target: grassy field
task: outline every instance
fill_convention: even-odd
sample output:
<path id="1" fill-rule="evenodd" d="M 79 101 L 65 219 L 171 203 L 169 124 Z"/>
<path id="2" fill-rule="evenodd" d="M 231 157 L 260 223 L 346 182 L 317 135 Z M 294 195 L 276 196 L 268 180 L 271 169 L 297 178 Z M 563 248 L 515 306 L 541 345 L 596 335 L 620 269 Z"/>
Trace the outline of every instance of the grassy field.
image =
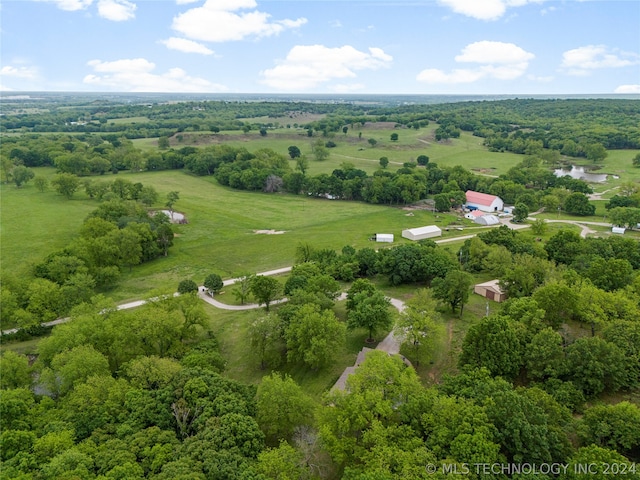
<path id="1" fill-rule="evenodd" d="M 436 142 L 434 136 L 435 124 L 418 130 L 402 128 L 398 129 L 388 126 L 381 127 L 374 124 L 349 130 L 347 135 L 340 133 L 326 137 L 307 137 L 305 130 L 284 128 L 269 130 L 267 135 L 263 137 L 257 132 L 252 131 L 246 134 L 239 131 L 214 134 L 207 132 L 191 132 L 181 134 L 182 141 L 178 141 L 178 135 L 171 138 L 171 147 L 178 148 L 185 146 L 203 146 L 223 143 L 238 147 L 244 147 L 251 151 L 261 148 L 268 148 L 288 156 L 288 146 L 295 145 L 310 159 L 309 174 L 330 173 L 343 162 L 348 162 L 365 171 L 371 173 L 380 168 L 379 159 L 385 155 L 389 160 L 388 170 L 395 170 L 407 162 L 412 162 L 420 155 L 428 155 L 431 161 L 441 166 L 451 166 L 462 165 L 471 170 L 497 176 L 521 161 L 522 156 L 514 154 L 489 152 L 482 145 L 483 139 L 464 132 L 459 139 L 452 139 L 445 142 Z M 311 145 L 319 139 L 335 142 L 336 147 L 330 149 L 331 156 L 326 161 L 318 162 L 313 160 Z M 157 144 L 157 139 L 138 139 L 133 141 L 137 147 L 145 149 L 155 149 Z M 390 140 L 391 133 L 397 133 L 399 138 L 394 142 Z M 367 141 L 372 137 L 377 142 L 374 148 Z"/>
<path id="2" fill-rule="evenodd" d="M 122 172 L 117 176 L 156 187 L 162 199 L 171 191 L 181 192 L 174 209 L 186 214 L 189 224 L 176 226 L 177 236 L 169 256 L 123 272 L 118 288 L 105 293 L 117 303 L 144 297 L 153 289 L 175 289 L 180 280 L 190 278 L 201 284 L 208 273 L 217 273 L 225 278 L 292 265 L 297 244 L 307 242 L 318 248 L 340 249 L 345 245 L 376 248 L 382 246 L 367 240 L 373 233 L 395 233 L 397 244 L 404 241 L 400 236 L 402 229 L 431 224 L 443 227 L 460 220 L 454 215 L 435 215 L 428 210 L 418 209 L 410 212 L 401 208 L 287 195 L 246 192 L 220 187 L 213 177 L 195 177 L 180 171 L 133 173 Z M 302 131 L 283 128 L 271 131 L 263 138 L 257 132 L 209 135 L 205 132 L 185 134 L 183 142 L 172 139 L 173 146 L 210 144 L 212 137 L 253 151 L 259 148 L 271 148 L 286 155 L 289 145 L 297 145 L 310 159 L 309 174 L 330 173 L 343 162 L 349 162 L 370 173 L 378 169 L 380 156 L 389 157 L 391 171 L 422 154 L 441 166 L 461 165 L 478 173 L 497 175 L 504 173 L 523 158 L 519 155 L 487 152 L 481 145 L 482 139 L 463 132 L 461 138 L 442 143 L 434 142 L 434 125 L 418 130 L 365 127 L 328 138 L 337 144 L 327 161 L 317 162 L 311 158 L 311 139 Z M 70 201 L 50 190 L 40 193 L 31 182 L 19 190 L 14 185 L 1 185 L 0 270 L 19 276 L 28 276 L 33 265 L 50 253 L 64 247 L 76 236 L 84 218 L 99 204 L 79 193 Z M 206 309 L 228 365 L 228 375 L 243 382 L 257 383 L 270 371 L 260 369 L 248 342 L 248 325 L 263 311 L 237 312 L 222 311 L 206 305 Z M 485 314 L 486 300 L 473 294 L 461 319 L 443 312 L 442 325 L 430 363 L 417 367 L 425 383 L 439 380 L 443 374 L 455 372 L 458 353 L 468 327 Z M 281 370 L 288 373 L 316 398 L 334 383 L 346 366 L 351 366 L 364 343 L 366 331 L 353 331 L 331 367 L 315 372 L 299 367 L 284 366 Z M 598 193 L 608 190 L 603 199 L 616 193 L 610 189 L 626 181 L 640 181 L 640 169 L 631 167 L 631 159 L 638 151 L 611 151 L 600 171 L 621 177 L 593 187 Z M 579 221 L 606 221 L 605 200 L 595 201 L 597 209 L 594 217 L 578 217 L 554 213 L 539 215 L 543 218 Z M 415 293 L 416 286 L 389 287 L 383 278 L 375 281 L 391 297 L 407 300 Z M 561 229 L 581 230 L 576 225 L 551 224 L 542 238 L 548 238 Z M 7 347 L 26 353 L 35 351 L 37 339 Z M 157 139 L 135 140 L 138 148 L 157 149 Z M 477 233 L 463 220 L 465 231 L 445 231 L 443 237 Z M 441 247 L 455 254 L 463 242 L 447 243 Z M 36 175 L 50 177 L 56 172 L 51 168 L 37 168 Z M 344 319 L 344 304 L 337 304 L 336 313 Z M 282 234 L 257 234 L 256 230 L 274 230 Z M 607 235 L 609 228 L 593 227 L 601 235 Z M 398 142 L 391 142 L 390 135 L 395 132 L 400 136 Z M 369 146 L 368 138 L 376 138 L 376 147 Z M 234 303 L 227 291 L 223 301 Z M 491 312 L 500 307 L 490 301 Z M 534 236 L 530 230 L 523 230 L 522 235 Z M 630 232 L 631 237 L 640 239 L 640 233 Z M 113 176 L 107 175 L 99 180 L 113 180 Z M 128 123 L 137 119 L 119 119 Z"/>

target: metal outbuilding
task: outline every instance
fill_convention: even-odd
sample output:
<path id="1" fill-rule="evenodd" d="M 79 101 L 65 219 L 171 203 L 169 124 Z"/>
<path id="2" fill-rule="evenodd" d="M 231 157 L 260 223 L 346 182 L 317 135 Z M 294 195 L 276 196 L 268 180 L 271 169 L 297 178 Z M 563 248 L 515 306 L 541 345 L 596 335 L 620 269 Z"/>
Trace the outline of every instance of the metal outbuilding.
<path id="1" fill-rule="evenodd" d="M 407 239 L 416 241 L 425 239 L 429 238 L 438 237 L 442 235 L 442 231 L 438 226 L 433 225 L 410 229 L 406 229 L 402 231 L 402 237 Z"/>

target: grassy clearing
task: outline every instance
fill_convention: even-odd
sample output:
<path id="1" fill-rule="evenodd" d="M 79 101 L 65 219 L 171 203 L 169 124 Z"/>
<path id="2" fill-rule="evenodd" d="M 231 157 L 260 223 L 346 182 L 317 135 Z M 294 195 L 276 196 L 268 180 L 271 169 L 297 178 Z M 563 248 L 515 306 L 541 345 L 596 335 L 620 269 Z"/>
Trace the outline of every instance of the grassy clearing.
<path id="1" fill-rule="evenodd" d="M 86 216 L 98 205 L 94 202 L 90 202 L 83 194 L 77 194 L 76 198 L 68 200 L 50 189 L 40 193 L 31 182 L 19 189 L 12 185 L 4 184 L 0 186 L 0 193 L 2 200 L 0 232 L 1 255 L 0 260 L 2 272 L 9 272 L 17 276 L 28 275 L 33 264 L 41 260 L 50 253 L 65 247 L 78 235 L 79 229 Z M 38 176 L 50 177 L 55 170 L 51 168 L 40 168 L 36 170 Z"/>

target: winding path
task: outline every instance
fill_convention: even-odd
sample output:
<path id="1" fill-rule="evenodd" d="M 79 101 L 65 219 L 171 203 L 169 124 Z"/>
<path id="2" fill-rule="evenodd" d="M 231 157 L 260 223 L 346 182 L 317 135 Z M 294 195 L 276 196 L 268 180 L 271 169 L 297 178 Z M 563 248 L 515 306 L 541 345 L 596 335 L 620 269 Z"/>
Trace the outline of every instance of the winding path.
<path id="1" fill-rule="evenodd" d="M 198 291 L 198 296 L 204 301 L 219 309 L 240 311 L 260 308 L 260 304 L 231 305 L 220 302 L 208 295 L 202 285 Z M 589 228 L 588 225 L 612 227 L 610 223 L 599 222 L 564 220 L 547 220 L 544 222 L 553 223 L 565 223 L 578 225 L 582 228 L 581 235 L 583 238 L 596 231 Z M 379 349 L 392 353 L 399 353 L 400 340 L 394 337 L 392 331 L 378 346 Z M 467 235 L 435 240 L 435 244 L 441 244 L 469 239 L 476 236 L 478 234 L 469 234 Z M 148 300 L 137 300 L 118 305 L 116 309 L 121 310 L 136 308 L 145 304 Z M 256 275 L 269 276 L 290 272 L 293 267 L 289 266 L 256 274 Z M 506 225 L 513 230 L 517 230 L 530 227 L 530 224 L 511 224 L 507 218 L 501 218 L 501 225 Z M 68 322 L 70 318 L 66 317 L 47 322 L 42 323 L 42 326 L 48 327 Z M 20 328 L 15 328 L 1 331 L 0 336 L 17 333 Z M 401 311 L 405 305 L 400 301 L 395 299 L 391 299 L 393 305 Z M 223 281 L 223 286 L 228 286 L 238 282 L 239 278 L 234 278 Z M 286 298 L 272 302 L 275 304 L 288 301 Z M 535 217 L 529 217 L 529 220 L 535 220 Z"/>

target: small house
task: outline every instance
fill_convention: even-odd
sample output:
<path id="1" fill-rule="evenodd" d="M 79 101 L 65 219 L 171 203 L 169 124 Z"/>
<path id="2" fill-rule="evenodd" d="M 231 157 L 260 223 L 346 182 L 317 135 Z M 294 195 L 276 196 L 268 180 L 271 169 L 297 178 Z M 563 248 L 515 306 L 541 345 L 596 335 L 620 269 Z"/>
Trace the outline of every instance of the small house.
<path id="1" fill-rule="evenodd" d="M 380 242 L 393 243 L 394 239 L 394 235 L 392 234 L 381 234 L 379 233 L 375 235 L 375 240 L 376 242 Z"/>
<path id="2" fill-rule="evenodd" d="M 502 302 L 506 300 L 507 296 L 501 289 L 499 285 L 499 280 L 494 280 L 474 285 L 474 293 L 478 294 L 484 297 L 497 302 Z"/>
<path id="3" fill-rule="evenodd" d="M 481 211 L 477 209 L 473 209 L 464 215 L 465 218 L 471 220 L 475 221 L 475 219 L 482 216 L 486 214 L 486 212 Z"/>
<path id="4" fill-rule="evenodd" d="M 626 228 L 622 227 L 613 227 L 612 229 L 612 233 L 617 234 L 624 234 L 626 230 Z"/>
<path id="5" fill-rule="evenodd" d="M 472 210 L 476 209 L 488 213 L 502 211 L 504 207 L 504 202 L 499 197 L 492 195 L 473 191 L 469 191 L 465 192 L 466 200 L 465 208 Z"/>
<path id="6" fill-rule="evenodd" d="M 402 237 L 411 240 L 416 241 L 425 239 L 429 238 L 438 237 L 442 235 L 442 231 L 438 226 L 433 225 L 410 229 L 406 229 L 402 231 Z"/>

